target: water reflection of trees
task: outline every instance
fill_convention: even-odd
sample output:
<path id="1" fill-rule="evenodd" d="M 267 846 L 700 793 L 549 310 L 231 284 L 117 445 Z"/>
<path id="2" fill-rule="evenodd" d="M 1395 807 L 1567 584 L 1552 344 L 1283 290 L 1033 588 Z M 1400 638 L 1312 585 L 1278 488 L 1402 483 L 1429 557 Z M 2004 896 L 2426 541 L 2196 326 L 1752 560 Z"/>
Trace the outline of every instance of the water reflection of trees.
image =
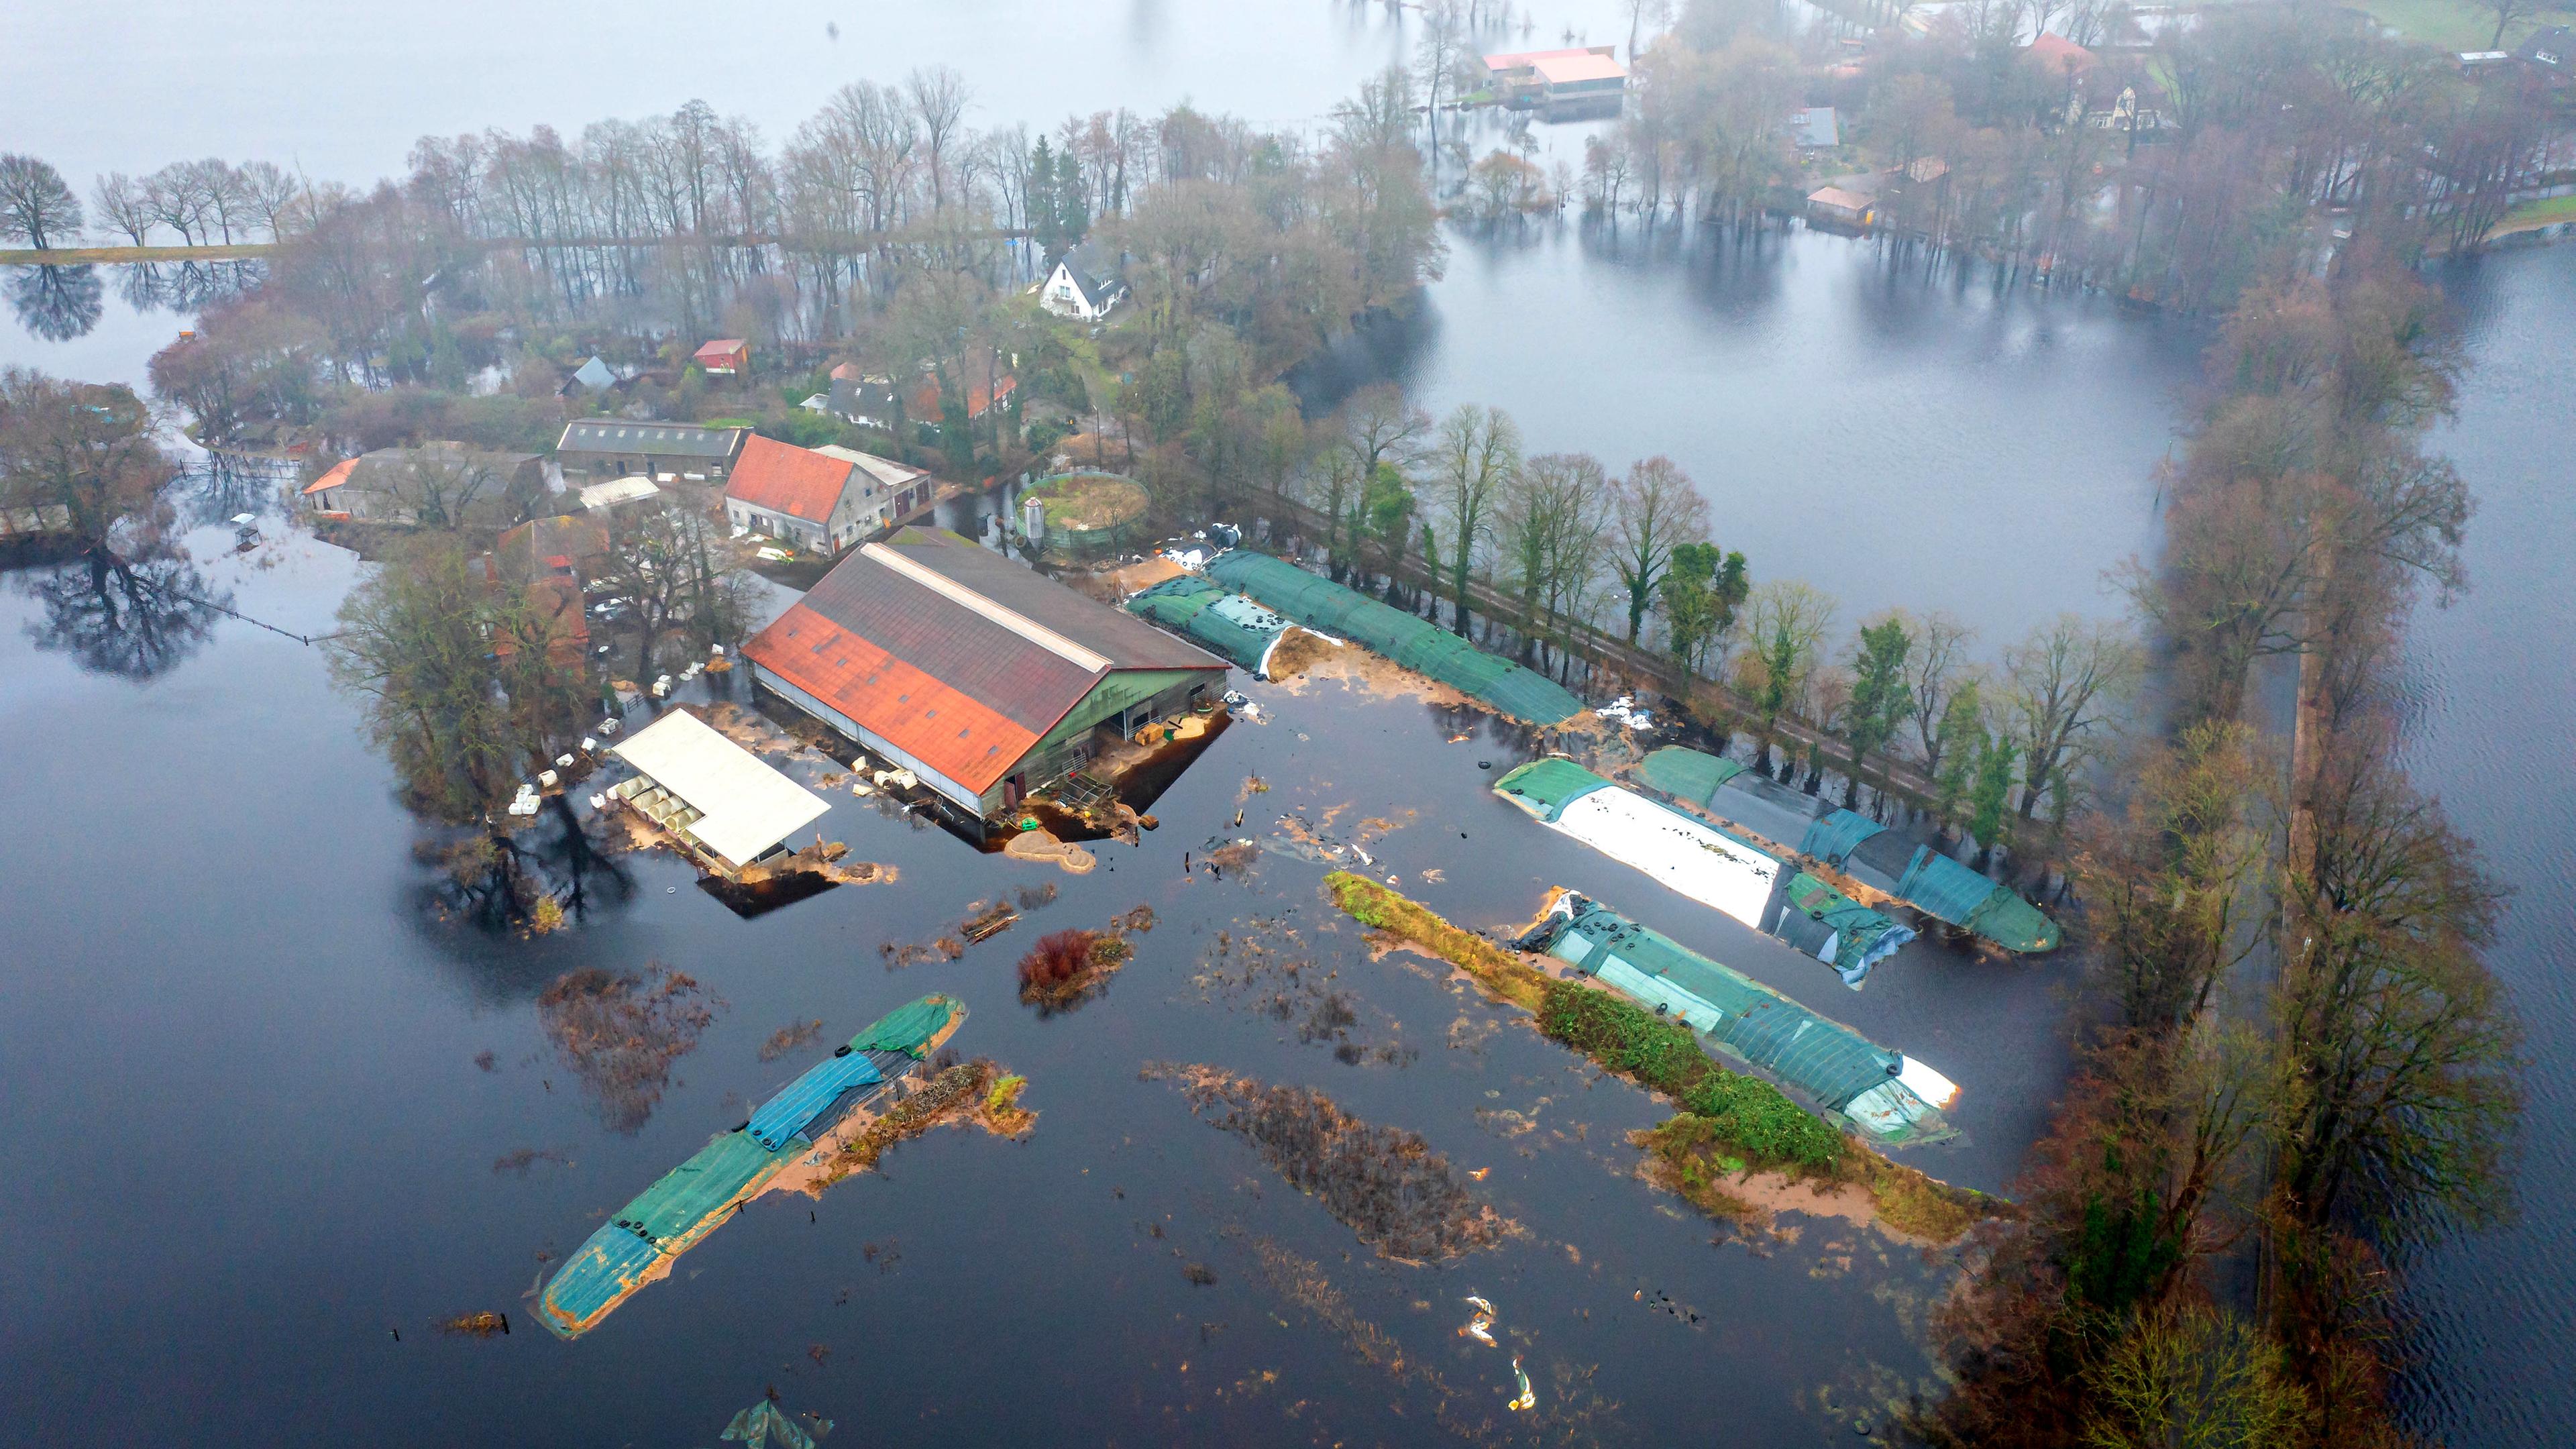
<path id="1" fill-rule="evenodd" d="M 85 335 L 97 325 L 103 313 L 103 285 L 94 265 L 17 267 L 1 286 L 18 321 L 33 335 L 47 341 L 68 341 Z"/>
<path id="2" fill-rule="evenodd" d="M 70 654 L 84 669 L 136 681 L 151 679 L 191 657 L 209 638 L 217 612 L 230 605 L 230 594 L 216 591 L 190 558 L 174 551 L 128 559 L 99 547 L 66 564 L 28 574 L 20 585 L 42 608 L 42 619 L 28 623 L 27 633 L 40 649 Z"/>
<path id="3" fill-rule="evenodd" d="M 536 824 L 514 832 L 491 827 L 466 836 L 424 840 L 416 851 L 425 863 L 436 863 L 441 874 L 425 893 L 424 905 L 431 913 L 498 932 L 538 921 L 548 928 L 586 920 L 595 908 L 622 905 L 636 893 L 633 876 L 619 856 L 616 836 L 591 830 L 571 809 L 563 796 L 553 796 Z"/>
<path id="4" fill-rule="evenodd" d="M 265 277 L 265 268 L 254 260 L 210 263 L 184 262 L 171 266 L 147 263 L 117 268 L 119 297 L 137 311 L 167 310 L 192 313 L 216 302 L 238 297 L 256 288 Z"/>
<path id="5" fill-rule="evenodd" d="M 243 513 L 265 514 L 277 504 L 280 486 L 293 477 L 293 466 L 221 453 L 209 453 L 179 476 L 173 491 L 185 504 L 190 522 L 203 525 L 227 521 Z"/>

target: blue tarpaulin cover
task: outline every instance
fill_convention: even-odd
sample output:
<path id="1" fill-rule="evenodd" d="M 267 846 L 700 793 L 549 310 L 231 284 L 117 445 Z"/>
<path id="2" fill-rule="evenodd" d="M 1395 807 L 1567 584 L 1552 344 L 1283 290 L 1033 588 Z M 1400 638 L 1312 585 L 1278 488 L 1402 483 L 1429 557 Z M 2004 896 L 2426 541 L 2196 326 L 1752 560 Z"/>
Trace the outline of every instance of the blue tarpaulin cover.
<path id="1" fill-rule="evenodd" d="M 846 1090 L 882 1081 L 881 1073 L 865 1055 L 856 1052 L 831 1058 L 807 1070 L 761 1107 L 748 1124 L 748 1134 L 771 1152 L 801 1131 Z"/>

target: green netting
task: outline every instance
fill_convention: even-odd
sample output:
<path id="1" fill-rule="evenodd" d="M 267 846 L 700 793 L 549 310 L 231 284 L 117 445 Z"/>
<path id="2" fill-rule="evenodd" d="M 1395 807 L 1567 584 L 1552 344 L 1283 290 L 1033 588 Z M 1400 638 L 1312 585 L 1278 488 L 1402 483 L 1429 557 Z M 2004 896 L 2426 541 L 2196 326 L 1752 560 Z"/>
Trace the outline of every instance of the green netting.
<path id="1" fill-rule="evenodd" d="M 1666 747 L 1651 751 L 1632 773 L 1637 782 L 1698 807 L 1708 805 L 1719 788 L 1747 767 L 1734 761 L 1683 747 Z"/>
<path id="2" fill-rule="evenodd" d="M 2054 950 L 2061 943 L 2061 932 L 2057 924 L 2034 905 L 2005 886 L 1990 897 L 1969 925 L 1976 933 L 2014 952 L 2033 954 Z"/>
<path id="3" fill-rule="evenodd" d="M 1943 921 L 1969 930 L 2009 950 L 2022 953 L 2053 951 L 2062 938 L 2055 922 L 2008 887 L 1926 846 L 1918 847 L 1899 880 L 1896 895 Z"/>
<path id="4" fill-rule="evenodd" d="M 1537 725 L 1555 725 L 1583 711 L 1581 701 L 1549 678 L 1477 649 L 1456 634 L 1269 555 L 1241 547 L 1219 555 L 1207 565 L 1210 576 L 1309 628 L 1358 643 L 1405 667 L 1450 685 L 1512 717 Z"/>
<path id="5" fill-rule="evenodd" d="M 738 1195 L 776 1170 L 783 1160 L 745 1132 L 725 1133 L 631 1201 L 619 1216 L 638 1227 L 667 1251 L 676 1251 L 709 1216 L 725 1210 Z"/>
<path id="6" fill-rule="evenodd" d="M 1835 1111 L 1841 1110 L 1862 1094 L 1887 1082 L 1902 1063 L 1901 1055 L 1877 1045 L 1855 1031 L 1592 902 L 1581 900 L 1549 951 L 1652 1005 L 1663 1005 L 1738 1056 Z"/>
<path id="7" fill-rule="evenodd" d="M 1583 796 L 1610 786 L 1612 782 L 1569 760 L 1551 757 L 1529 762 L 1505 774 L 1492 788 L 1550 824 L 1560 818 L 1565 807 Z"/>
<path id="8" fill-rule="evenodd" d="M 1211 649 L 1246 671 L 1257 673 L 1278 633 L 1243 623 L 1244 617 L 1259 617 L 1253 610 L 1219 608 L 1220 601 L 1241 596 L 1227 594 L 1222 587 L 1199 575 L 1184 575 L 1156 584 L 1127 601 L 1127 609 Z"/>
<path id="9" fill-rule="evenodd" d="M 546 1288 L 540 1303 L 548 1326 L 565 1337 L 579 1336 L 640 1283 L 639 1275 L 659 1257 L 677 1257 L 726 1220 L 736 1202 L 757 1192 L 802 1147 L 802 1137 L 787 1137 L 779 1151 L 771 1151 L 749 1131 L 739 1129 L 716 1136 L 688 1160 L 652 1184 L 591 1235 Z M 898 1008 L 854 1035 L 849 1044 L 852 1055 L 830 1058 L 798 1079 L 804 1085 L 819 1072 L 839 1071 L 843 1086 L 854 1085 L 860 1074 L 875 1075 L 858 1054 L 873 1051 L 907 1052 L 918 1058 L 964 1015 L 965 1008 L 953 997 L 935 993 Z"/>
<path id="10" fill-rule="evenodd" d="M 849 1044 L 854 1051 L 906 1051 L 919 1058 L 925 1046 L 964 1014 L 962 1005 L 950 996 L 935 994 L 917 1000 L 895 1010 L 853 1037 Z"/>
<path id="11" fill-rule="evenodd" d="M 1895 894 L 1930 915 L 1955 926 L 1968 927 L 1992 894 L 2001 888 L 1999 883 L 1924 845 L 1918 845 L 1898 880 Z"/>
<path id="12" fill-rule="evenodd" d="M 1799 852 L 1839 867 L 1852 851 L 1864 841 L 1883 832 L 1885 827 L 1855 812 L 1839 809 L 1809 824 L 1799 846 Z"/>
<path id="13" fill-rule="evenodd" d="M 1801 915 L 1831 929 L 1835 934 L 1833 953 L 1817 957 L 1836 969 L 1846 984 L 1857 988 L 1872 967 L 1918 935 L 1914 930 L 1854 901 L 1818 877 L 1802 872 L 1793 878 L 1788 888 L 1789 914 Z"/>

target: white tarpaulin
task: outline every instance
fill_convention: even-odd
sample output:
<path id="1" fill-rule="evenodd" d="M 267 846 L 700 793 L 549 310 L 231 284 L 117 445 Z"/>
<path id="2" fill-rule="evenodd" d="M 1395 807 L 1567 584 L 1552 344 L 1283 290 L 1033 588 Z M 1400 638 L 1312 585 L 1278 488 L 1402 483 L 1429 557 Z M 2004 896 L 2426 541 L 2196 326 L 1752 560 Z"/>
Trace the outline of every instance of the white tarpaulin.
<path id="1" fill-rule="evenodd" d="M 1780 869 L 1780 862 L 1715 830 L 1621 787 L 1593 790 L 1569 803 L 1550 826 L 1757 930 Z"/>
<path id="2" fill-rule="evenodd" d="M 827 802 L 758 759 L 685 711 L 673 709 L 610 750 L 663 790 L 701 814 L 685 826 L 687 833 L 737 867 L 749 863 L 793 832 L 827 812 Z"/>

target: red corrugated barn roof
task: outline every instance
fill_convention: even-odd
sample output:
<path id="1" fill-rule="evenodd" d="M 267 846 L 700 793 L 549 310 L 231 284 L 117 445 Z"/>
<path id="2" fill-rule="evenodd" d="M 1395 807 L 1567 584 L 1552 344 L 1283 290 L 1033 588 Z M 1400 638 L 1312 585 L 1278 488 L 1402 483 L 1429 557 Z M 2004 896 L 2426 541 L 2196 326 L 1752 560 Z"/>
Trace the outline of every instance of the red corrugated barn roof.
<path id="1" fill-rule="evenodd" d="M 1108 674 L 1119 669 L 1225 669 L 1218 658 L 970 543 L 940 534 L 909 532 L 894 545 L 872 544 L 842 560 L 806 597 L 744 647 L 745 657 L 979 795 L 1003 777 Z"/>
<path id="2" fill-rule="evenodd" d="M 724 491 L 726 498 L 819 524 L 827 523 L 849 480 L 852 463 L 755 434 L 747 438 Z"/>
<path id="3" fill-rule="evenodd" d="M 830 621 L 800 602 L 745 648 L 750 658 L 978 795 L 1002 778 L 1055 721 L 1033 728 L 1019 723 Z M 1095 676 L 1085 674 L 1057 718 L 1087 693 Z"/>

